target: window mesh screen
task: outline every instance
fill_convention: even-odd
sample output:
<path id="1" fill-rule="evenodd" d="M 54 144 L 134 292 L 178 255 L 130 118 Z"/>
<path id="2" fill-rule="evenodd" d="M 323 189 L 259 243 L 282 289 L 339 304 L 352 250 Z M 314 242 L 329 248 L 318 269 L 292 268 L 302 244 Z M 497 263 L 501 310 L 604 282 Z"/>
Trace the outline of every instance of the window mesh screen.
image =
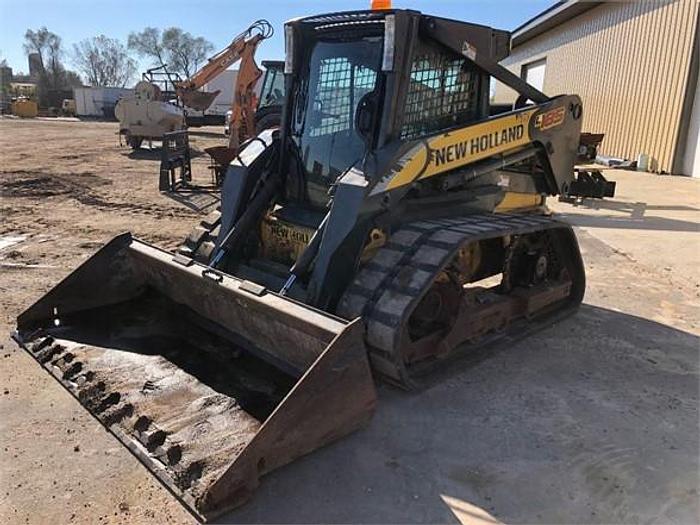
<path id="1" fill-rule="evenodd" d="M 478 86 L 479 76 L 477 70 L 463 58 L 454 58 L 438 51 L 430 51 L 417 56 L 412 63 L 409 88 L 407 94 L 404 121 L 401 132 L 401 139 L 411 139 L 475 119 L 478 114 Z"/>
<path id="2" fill-rule="evenodd" d="M 361 66 L 353 66 L 345 57 L 335 57 L 321 60 L 320 69 L 316 91 L 315 110 L 321 114 L 319 121 L 309 133 L 313 138 L 351 129 L 353 125 L 353 118 L 359 99 L 365 94 L 373 90 L 376 79 L 376 72 L 369 68 Z"/>

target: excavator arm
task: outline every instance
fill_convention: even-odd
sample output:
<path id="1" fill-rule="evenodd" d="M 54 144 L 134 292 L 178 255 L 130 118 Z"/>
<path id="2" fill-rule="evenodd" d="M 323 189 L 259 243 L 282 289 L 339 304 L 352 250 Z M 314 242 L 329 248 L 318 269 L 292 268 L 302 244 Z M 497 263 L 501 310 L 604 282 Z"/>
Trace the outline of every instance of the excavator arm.
<path id="1" fill-rule="evenodd" d="M 255 53 L 260 42 L 272 36 L 274 30 L 267 20 L 258 20 L 240 34 L 225 48 L 209 59 L 206 65 L 193 74 L 190 78 L 176 84 L 176 91 L 179 97 L 185 105 L 199 111 L 203 111 L 209 107 L 220 91 L 208 93 L 199 91 L 202 87 L 220 74 L 233 64 L 240 60 L 240 66 L 234 89 L 234 94 L 231 108 L 232 112 L 229 148 L 236 150 L 241 140 L 241 131 L 243 127 L 248 131 L 254 130 L 254 113 L 257 100 L 254 91 L 255 85 L 262 74 L 255 61 Z"/>

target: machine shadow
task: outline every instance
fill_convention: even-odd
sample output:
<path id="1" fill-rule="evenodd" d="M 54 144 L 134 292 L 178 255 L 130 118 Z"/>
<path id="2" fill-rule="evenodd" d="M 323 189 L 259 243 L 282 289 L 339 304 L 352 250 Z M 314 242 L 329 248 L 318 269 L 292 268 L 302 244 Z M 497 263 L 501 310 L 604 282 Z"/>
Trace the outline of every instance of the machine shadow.
<path id="1" fill-rule="evenodd" d="M 651 210 L 666 211 L 700 211 L 700 209 L 692 206 L 682 205 L 661 205 L 649 204 L 646 202 L 635 202 L 619 201 L 611 199 L 585 199 L 579 204 L 573 204 L 574 207 L 581 207 L 589 209 L 602 210 L 600 209 L 629 213 L 632 218 L 640 218 L 644 216 L 646 212 Z"/>
<path id="2" fill-rule="evenodd" d="M 130 159 L 135 160 L 156 160 L 160 161 L 162 153 L 162 147 L 159 142 L 158 144 L 151 147 L 144 147 L 134 150 L 132 150 L 124 155 Z M 200 150 L 193 146 L 190 150 L 190 157 L 193 159 L 205 156 L 205 152 Z"/>
<path id="3" fill-rule="evenodd" d="M 654 216 L 633 214 L 629 217 L 611 216 L 596 216 L 562 211 L 558 213 L 558 217 L 575 226 L 599 228 L 627 229 L 632 230 L 648 230 L 665 231 L 688 232 L 696 232 L 700 231 L 700 226 L 697 222 Z"/>
<path id="4" fill-rule="evenodd" d="M 132 150 L 126 155 L 129 159 L 136 160 L 160 160 L 162 148 L 158 145 L 151 148 L 143 148 Z"/>
<path id="5" fill-rule="evenodd" d="M 215 209 L 219 204 L 221 200 L 220 195 L 220 188 L 213 185 L 206 186 L 200 185 L 181 188 L 174 192 L 164 192 L 163 195 L 177 202 L 198 213 L 207 213 Z"/>
<path id="6" fill-rule="evenodd" d="M 215 132 L 205 131 L 189 128 L 188 133 L 192 136 L 196 136 L 210 138 L 226 139 L 227 138 L 223 131 L 219 133 Z M 223 123 L 221 126 L 223 127 Z"/>
<path id="7" fill-rule="evenodd" d="M 585 304 L 577 313 L 525 339 L 475 351 L 433 374 L 425 390 L 411 394 L 380 385 L 378 410 L 368 428 L 266 476 L 249 503 L 223 517 L 219 522 L 252 523 L 440 523 L 457 522 L 455 500 L 468 509 L 475 509 L 506 523 L 559 522 L 621 522 L 664 517 L 658 513 L 672 505 L 676 516 L 694 516 L 694 497 L 676 497 L 685 482 L 691 490 L 698 467 L 697 401 L 700 338 L 650 320 Z M 678 408 L 669 412 L 667 403 Z"/>

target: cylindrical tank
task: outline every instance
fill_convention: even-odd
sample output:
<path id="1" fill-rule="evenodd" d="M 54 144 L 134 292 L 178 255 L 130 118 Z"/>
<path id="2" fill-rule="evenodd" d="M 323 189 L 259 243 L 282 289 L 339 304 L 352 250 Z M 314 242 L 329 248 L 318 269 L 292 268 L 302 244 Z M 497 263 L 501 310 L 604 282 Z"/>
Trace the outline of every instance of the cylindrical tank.
<path id="1" fill-rule="evenodd" d="M 119 121 L 120 132 L 131 136 L 152 139 L 160 139 L 165 133 L 185 128 L 185 118 L 183 109 L 173 104 L 160 100 L 160 89 L 155 85 L 145 81 L 141 81 L 135 86 L 133 95 L 125 96 L 118 101 L 115 107 L 115 115 Z"/>

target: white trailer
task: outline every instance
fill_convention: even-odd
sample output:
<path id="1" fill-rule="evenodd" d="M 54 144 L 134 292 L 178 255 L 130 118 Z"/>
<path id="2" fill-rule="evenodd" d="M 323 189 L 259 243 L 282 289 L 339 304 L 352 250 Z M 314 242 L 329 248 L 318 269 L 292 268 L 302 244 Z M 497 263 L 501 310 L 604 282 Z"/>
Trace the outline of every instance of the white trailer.
<path id="1" fill-rule="evenodd" d="M 114 114 L 113 111 L 117 101 L 123 96 L 133 94 L 133 89 L 113 87 L 77 87 L 73 89 L 73 95 L 76 106 L 76 116 L 81 117 L 106 118 L 112 118 Z"/>
<path id="2" fill-rule="evenodd" d="M 237 68 L 232 70 L 226 70 L 210 82 L 204 85 L 202 91 L 209 92 L 220 90 L 220 92 L 214 100 L 212 104 L 204 113 L 208 114 L 225 115 L 232 105 L 235 88 L 235 84 L 238 74 Z M 260 96 L 264 74 L 256 84 L 254 89 L 257 96 Z"/>
<path id="3" fill-rule="evenodd" d="M 224 116 L 231 106 L 233 101 L 234 86 L 238 74 L 238 70 L 226 70 L 203 86 L 202 91 L 209 92 L 213 92 L 219 90 L 220 92 L 214 100 L 209 108 L 203 112 L 206 115 L 219 115 Z"/>

